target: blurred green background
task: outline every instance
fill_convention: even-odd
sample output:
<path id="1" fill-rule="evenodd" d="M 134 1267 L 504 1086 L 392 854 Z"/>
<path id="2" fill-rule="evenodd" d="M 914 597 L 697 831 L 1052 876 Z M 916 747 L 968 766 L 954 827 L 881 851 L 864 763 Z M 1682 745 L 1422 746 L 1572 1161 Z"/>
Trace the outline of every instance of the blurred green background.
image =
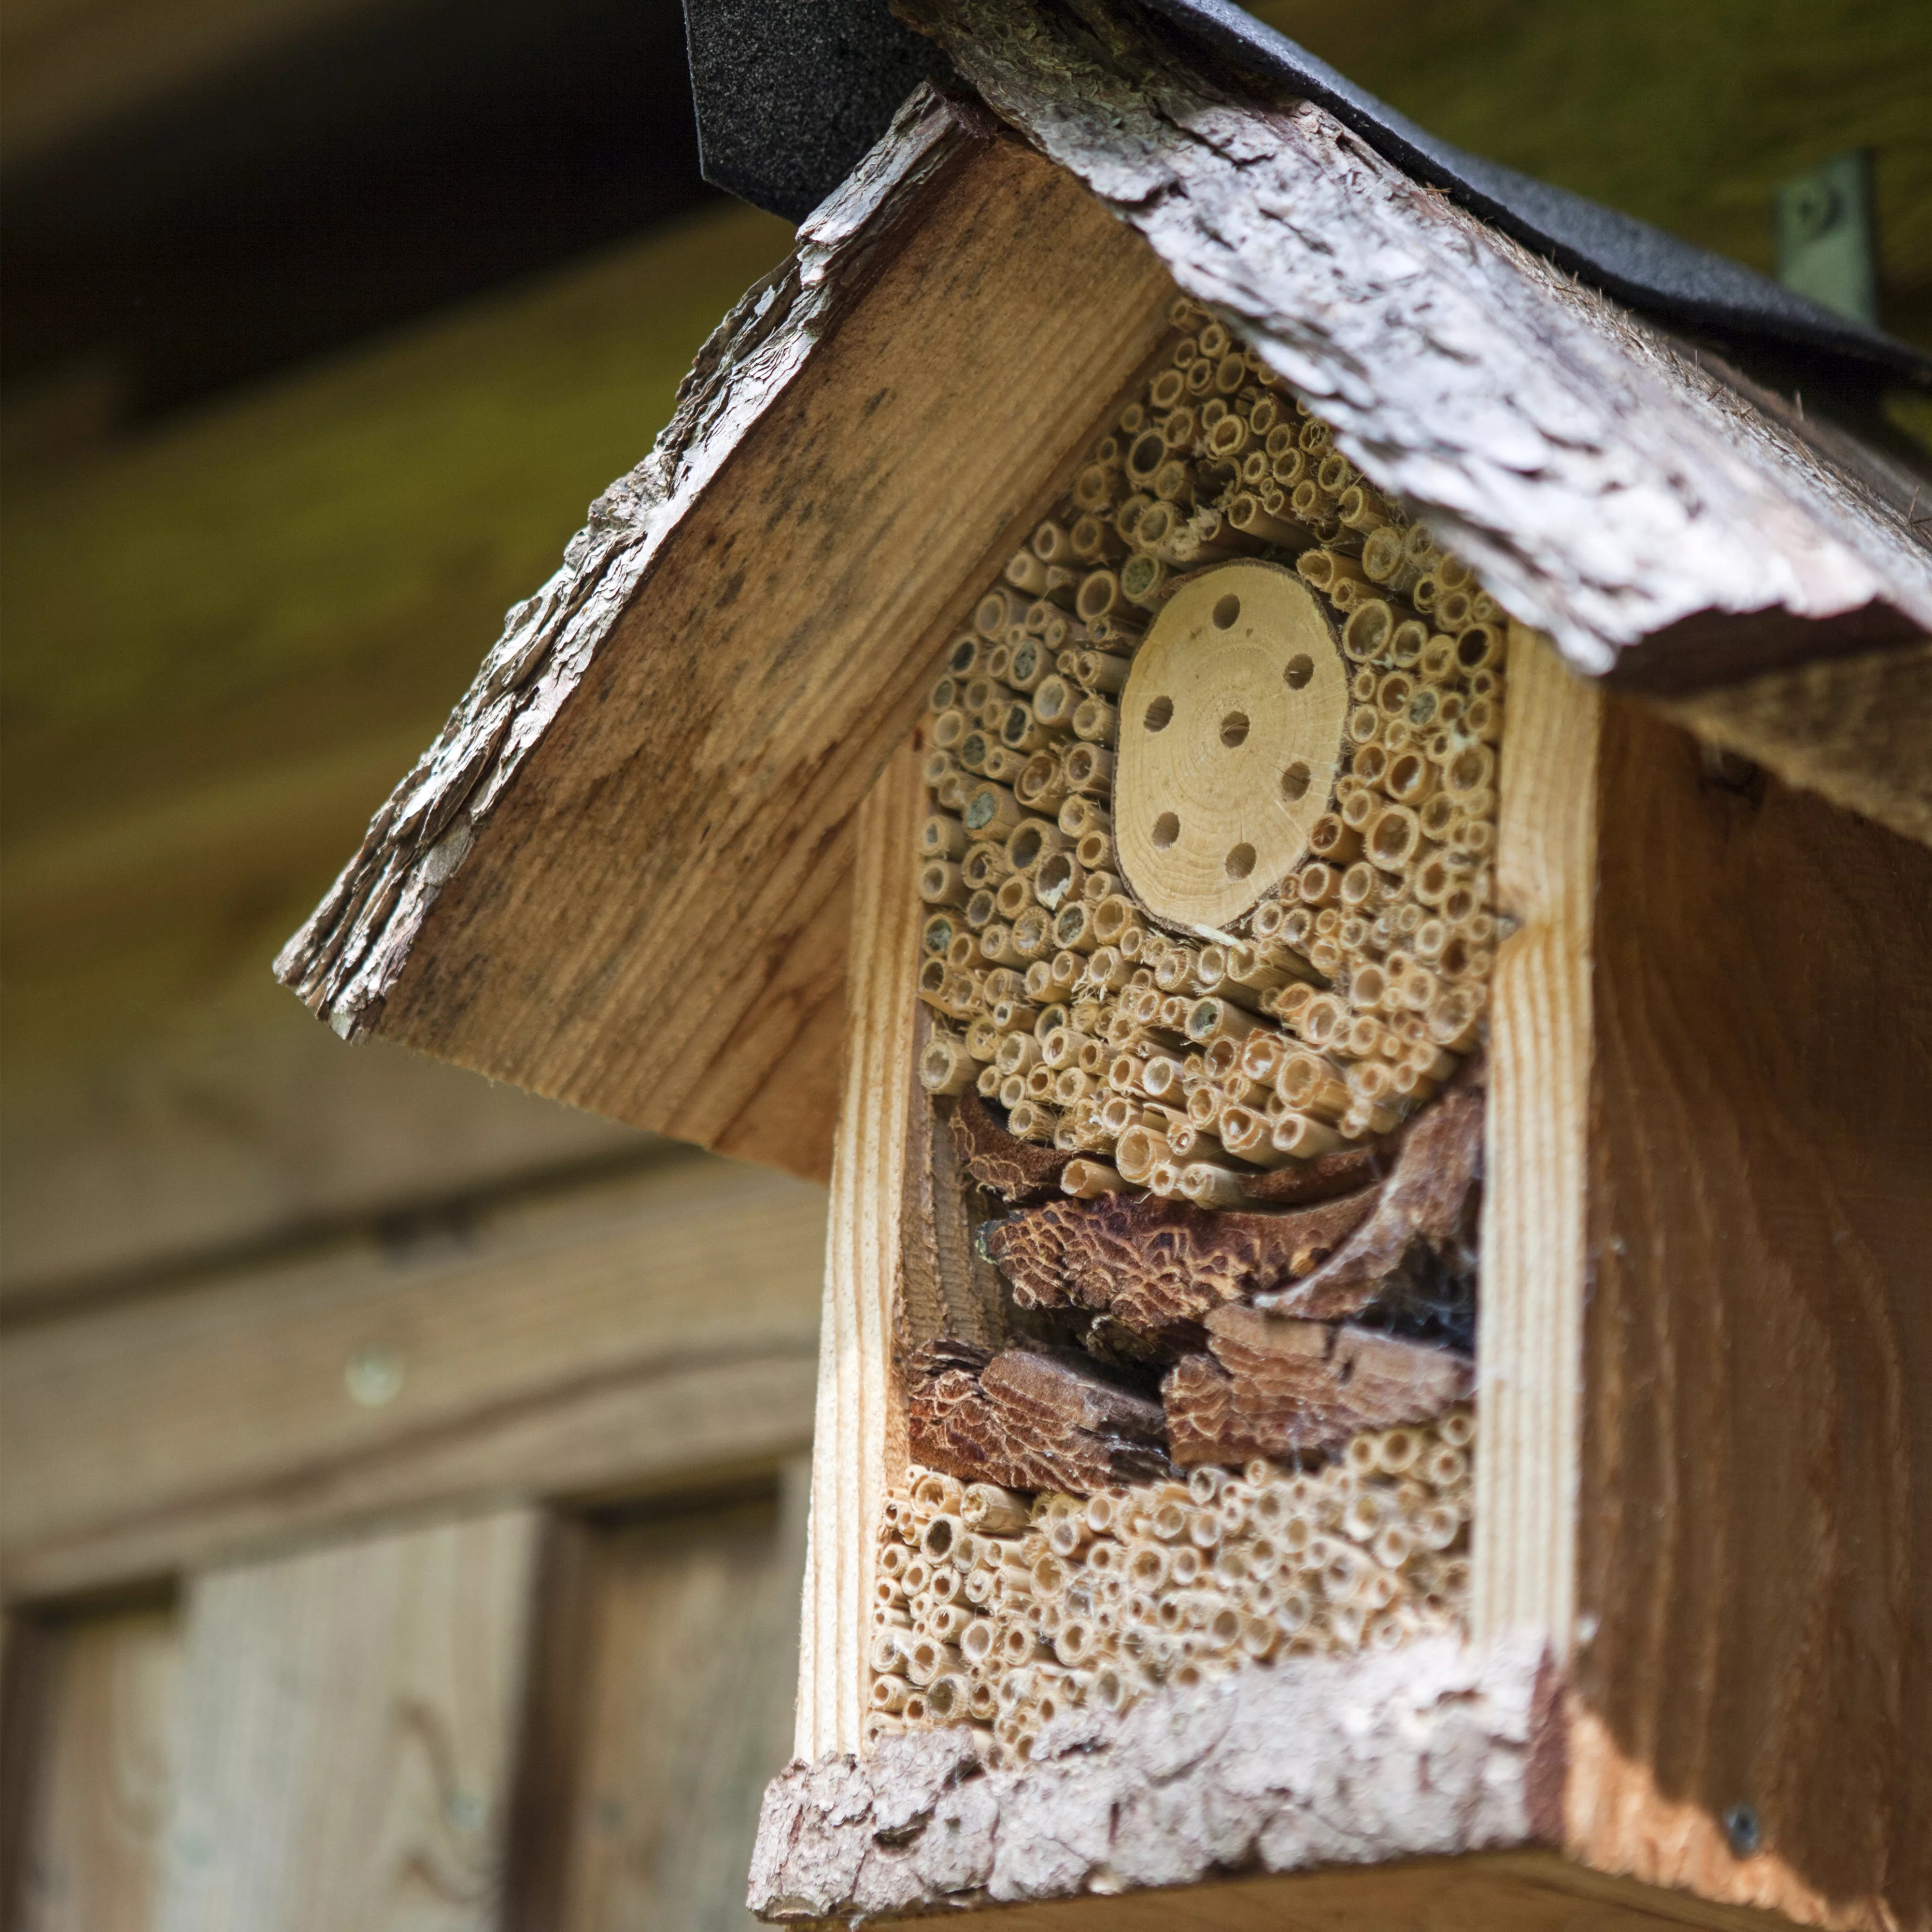
<path id="1" fill-rule="evenodd" d="M 622 1153 L 620 1133 L 378 1048 L 348 1054 L 268 980 L 268 959 L 355 847 L 366 818 L 436 728 L 512 603 L 547 577 L 594 494 L 646 452 L 694 350 L 731 301 L 789 245 L 783 224 L 707 192 L 696 179 L 676 12 L 652 0 L 452 8 L 444 0 L 20 0 L 0 32 L 0 228 L 4 240 L 4 886 L 5 1272 L 0 1292 L 20 1306 L 533 1168 Z M 1769 272 L 1776 184 L 1847 147 L 1873 151 L 1885 325 L 1932 346 L 1932 8 L 1908 0 L 1559 4 L 1554 0 L 1406 0 L 1372 10 L 1264 0 L 1254 10 L 1438 134 Z"/>

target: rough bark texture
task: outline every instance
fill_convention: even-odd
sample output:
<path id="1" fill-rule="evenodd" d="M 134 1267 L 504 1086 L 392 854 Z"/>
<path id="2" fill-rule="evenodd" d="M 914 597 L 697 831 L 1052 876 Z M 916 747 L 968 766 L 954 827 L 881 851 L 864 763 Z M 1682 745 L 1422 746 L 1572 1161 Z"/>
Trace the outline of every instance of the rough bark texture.
<path id="1" fill-rule="evenodd" d="M 1190 1354 L 1168 1375 L 1162 1388 L 1171 1454 L 1178 1464 L 1238 1462 L 1256 1455 L 1282 1460 L 1330 1451 L 1360 1430 L 1429 1421 L 1474 1394 L 1474 1360 L 1460 1352 L 1356 1327 L 1270 1317 L 1240 1306 L 1217 1310 L 1207 1319 L 1210 1354 Z"/>
<path id="2" fill-rule="evenodd" d="M 1514 615 L 1550 633 L 1576 669 L 1600 675 L 1642 644 L 1629 670 L 1654 688 L 1689 688 L 1790 661 L 1898 640 L 1932 626 L 1932 556 L 1910 524 L 1910 484 L 1856 475 L 1656 331 L 1402 173 L 1320 108 L 1232 97 L 1203 72 L 1202 58 L 1102 0 L 898 0 L 902 16 L 936 37 L 986 101 L 1142 232 L 1189 294 L 1213 307 L 1335 427 L 1336 444 L 1374 480 L 1426 514 Z"/>
<path id="3" fill-rule="evenodd" d="M 960 1158 L 944 1101 L 935 1103 L 908 1068 L 904 1073 L 909 1088 L 908 1132 L 901 1216 L 900 1264 L 892 1307 L 896 1346 L 902 1357 L 922 1342 L 945 1336 L 996 1348 L 1006 1339 L 1000 1280 L 992 1263 L 979 1252 L 973 1231 L 998 1210 Z M 914 1065 L 928 1037 L 928 1020 L 922 1009 L 916 1018 Z"/>
<path id="4" fill-rule="evenodd" d="M 983 118 L 922 86 L 907 103 L 888 135 L 799 231 L 797 250 L 743 298 L 711 337 L 681 386 L 677 410 L 647 457 L 601 495 L 549 583 L 507 614 L 504 632 L 440 736 L 382 808 L 330 892 L 276 961 L 276 974 L 346 1039 L 368 1034 L 438 894 L 469 855 L 478 827 L 580 683 L 670 536 L 713 483 L 733 451 L 810 359 L 818 342 L 862 294 L 870 256 L 964 142 L 984 136 Z"/>
<path id="5" fill-rule="evenodd" d="M 1267 1214 L 1214 1210 L 1153 1196 L 1106 1195 L 1088 1204 L 1064 1199 L 1018 1214 L 988 1232 L 988 1250 L 1013 1285 L 1015 1300 L 1022 1307 L 1072 1307 L 1104 1311 L 1135 1333 L 1176 1346 L 1198 1346 L 1198 1327 L 1213 1309 L 1311 1274 L 1376 1211 L 1379 1196 L 1372 1189 L 1297 1210 Z"/>
<path id="6" fill-rule="evenodd" d="M 1540 1637 L 1519 1634 L 1479 1648 L 1437 1637 L 1366 1658 L 1292 1659 L 1190 1689 L 1156 1690 L 1120 1719 L 1083 1708 L 1047 1726 L 1025 1768 L 986 1771 L 966 1732 L 932 1730 L 885 1740 L 866 1760 L 840 1755 L 793 1765 L 768 1787 L 754 1852 L 747 1903 L 766 1920 L 868 1918 L 1194 1882 L 1222 1873 L 1291 1870 L 1552 1842 L 1556 1836 L 1563 1754 L 1555 1708 L 1558 1677 Z"/>
<path id="7" fill-rule="evenodd" d="M 954 1105 L 950 1122 L 953 1144 L 964 1167 L 973 1178 L 1015 1204 L 1026 1204 L 1052 1198 L 1059 1194 L 1060 1178 L 1073 1155 L 1054 1148 L 1018 1139 L 996 1120 L 976 1093 L 968 1090 Z"/>
<path id="8" fill-rule="evenodd" d="M 910 1454 L 914 1461 L 968 1480 L 986 1480 L 1019 1490 L 1054 1489 L 1078 1494 L 1169 1474 L 1162 1407 L 1078 1355 L 1010 1350 L 998 1354 L 944 1337 L 914 1350 L 904 1369 Z"/>
<path id="9" fill-rule="evenodd" d="M 1476 1264 L 1476 1219 L 1484 1138 L 1484 1099 L 1480 1090 L 1467 1087 L 1447 1092 L 1418 1118 L 1370 1214 L 1329 1259 L 1294 1285 L 1257 1298 L 1257 1306 L 1286 1316 L 1330 1320 L 1354 1315 L 1376 1300 L 1410 1300 L 1426 1306 L 1459 1302 L 1473 1282 Z"/>

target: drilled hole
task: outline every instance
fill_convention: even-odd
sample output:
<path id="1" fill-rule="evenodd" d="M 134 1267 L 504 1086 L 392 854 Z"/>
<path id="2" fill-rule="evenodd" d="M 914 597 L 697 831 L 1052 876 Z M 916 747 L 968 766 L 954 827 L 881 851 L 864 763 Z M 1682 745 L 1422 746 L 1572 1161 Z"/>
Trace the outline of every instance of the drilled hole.
<path id="1" fill-rule="evenodd" d="M 1299 690 L 1305 687 L 1312 679 L 1314 668 L 1312 659 L 1306 653 L 1298 653 L 1288 662 L 1284 672 L 1285 681 L 1292 689 Z"/>
<path id="2" fill-rule="evenodd" d="M 1281 788 L 1284 798 L 1290 802 L 1299 801 L 1306 796 L 1311 782 L 1311 772 L 1306 762 L 1297 760 L 1286 769 L 1282 775 Z"/>
<path id="3" fill-rule="evenodd" d="M 1152 829 L 1152 842 L 1157 848 L 1165 850 L 1172 847 L 1180 836 L 1180 823 L 1175 813 L 1168 812 L 1162 814 L 1157 818 Z"/>
<path id="4" fill-rule="evenodd" d="M 1232 749 L 1238 747 L 1244 742 L 1250 728 L 1249 718 L 1246 712 L 1234 710 L 1226 715 L 1221 722 L 1220 735 L 1224 746 Z"/>
<path id="5" fill-rule="evenodd" d="M 1173 702 L 1170 697 L 1161 696 L 1155 698 L 1148 706 L 1143 720 L 1144 728 L 1150 732 L 1157 732 L 1164 729 L 1171 722 L 1174 710 Z"/>
<path id="6" fill-rule="evenodd" d="M 1237 880 L 1246 879 L 1253 871 L 1256 861 L 1256 855 L 1252 845 L 1244 842 L 1237 844 L 1229 850 L 1225 861 L 1225 868 L 1228 877 Z"/>
<path id="7" fill-rule="evenodd" d="M 1215 605 L 1212 614 L 1212 621 L 1216 628 L 1223 630 L 1229 629 L 1240 617 L 1241 607 L 1238 596 L 1230 594 L 1222 597 Z"/>

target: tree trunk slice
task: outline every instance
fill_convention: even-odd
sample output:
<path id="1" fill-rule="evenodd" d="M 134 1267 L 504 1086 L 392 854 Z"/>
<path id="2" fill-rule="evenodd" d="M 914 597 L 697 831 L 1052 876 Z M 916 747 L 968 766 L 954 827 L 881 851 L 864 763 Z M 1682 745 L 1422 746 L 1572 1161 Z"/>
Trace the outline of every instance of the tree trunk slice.
<path id="1" fill-rule="evenodd" d="M 1198 1346 L 1199 1325 L 1215 1309 L 1312 1274 L 1376 1212 L 1380 1196 L 1374 1187 L 1296 1211 L 1268 1214 L 1216 1211 L 1156 1196 L 1106 1196 L 1089 1204 L 1062 1199 L 1019 1214 L 990 1231 L 987 1248 L 1012 1285 L 1015 1300 L 1022 1307 L 1072 1307 L 1104 1311 L 1135 1332 L 1184 1348 Z"/>
<path id="2" fill-rule="evenodd" d="M 952 1135 L 962 1164 L 973 1178 L 1015 1204 L 1026 1205 L 1058 1196 L 1061 1176 L 1073 1156 L 1067 1152 L 1016 1138 L 996 1121 L 976 1093 L 969 1090 L 954 1104 L 950 1123 Z"/>
<path id="3" fill-rule="evenodd" d="M 1082 1357 L 1010 1350 L 998 1354 L 960 1341 L 943 1338 L 916 1349 L 904 1365 L 910 1450 L 913 1460 L 966 1480 L 988 1481 L 1022 1491 L 1049 1489 L 1080 1494 L 1170 1474 L 1162 1407 Z"/>
<path id="4" fill-rule="evenodd" d="M 1280 1460 L 1332 1451 L 1361 1430 L 1430 1421 L 1473 1394 L 1474 1360 L 1460 1352 L 1360 1328 L 1268 1316 L 1247 1308 L 1230 1306 L 1215 1311 L 1207 1320 L 1210 1354 L 1187 1355 L 1162 1384 L 1172 1454 L 1178 1463 L 1238 1462 L 1257 1456 Z"/>
<path id="5" fill-rule="evenodd" d="M 1475 1217 L 1483 1159 L 1484 1100 L 1480 1090 L 1464 1087 L 1447 1093 L 1418 1118 L 1405 1138 L 1394 1172 L 1382 1188 L 1374 1209 L 1329 1259 L 1294 1284 L 1257 1294 L 1256 1307 L 1272 1312 L 1319 1321 L 1355 1315 L 1376 1300 L 1406 1289 L 1426 1298 L 1446 1276 L 1458 1280 L 1474 1276 Z"/>

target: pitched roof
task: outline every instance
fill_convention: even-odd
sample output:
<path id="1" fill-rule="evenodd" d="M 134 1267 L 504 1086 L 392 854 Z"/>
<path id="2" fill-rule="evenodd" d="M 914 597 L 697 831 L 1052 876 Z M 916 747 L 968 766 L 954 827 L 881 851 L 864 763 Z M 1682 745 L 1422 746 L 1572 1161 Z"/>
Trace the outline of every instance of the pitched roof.
<path id="1" fill-rule="evenodd" d="M 1644 313 L 1753 347 L 1796 353 L 1855 380 L 1882 375 L 1932 382 L 1932 358 L 1912 346 L 1834 313 L 1730 259 L 1692 245 L 1633 217 L 1466 152 L 1438 138 L 1230 0 L 1143 0 L 1192 46 L 1219 57 L 1264 98 L 1311 100 L 1415 180 L 1431 186 L 1584 282 Z M 936 46 L 893 20 L 884 0 L 685 0 L 703 165 L 707 180 L 796 221 L 830 191 L 886 125 L 897 104 L 919 78 L 942 80 L 948 64 Z"/>
<path id="2" fill-rule="evenodd" d="M 970 100 L 920 89 L 850 179 L 801 227 L 797 254 L 735 310 L 699 358 L 676 417 L 646 460 L 602 497 L 555 578 L 512 616 L 470 692 L 277 968 L 342 1034 L 382 1035 L 617 1118 L 811 1173 L 828 1165 L 854 813 L 914 721 L 922 684 L 971 601 L 1058 490 L 1067 465 L 1160 333 L 1174 284 L 1216 310 L 1329 421 L 1349 458 L 1442 531 L 1515 616 L 1547 632 L 1576 671 L 1676 698 L 1932 630 L 1932 554 L 1913 522 L 1910 478 L 1821 430 L 1402 171 L 1322 106 L 1253 97 L 1099 0 L 1052 13 L 1022 0 L 903 0 L 978 92 Z"/>

